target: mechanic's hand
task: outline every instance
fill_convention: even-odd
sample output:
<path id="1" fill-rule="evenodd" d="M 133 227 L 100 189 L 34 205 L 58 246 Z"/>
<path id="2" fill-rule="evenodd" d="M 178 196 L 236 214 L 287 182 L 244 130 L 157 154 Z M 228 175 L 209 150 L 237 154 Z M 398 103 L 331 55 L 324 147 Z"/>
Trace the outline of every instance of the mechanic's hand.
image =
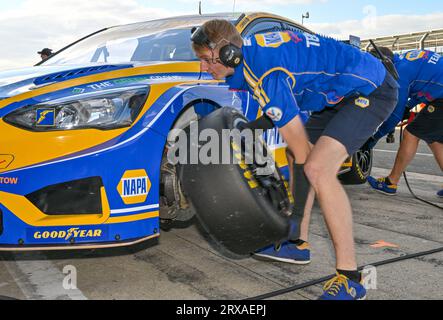
<path id="1" fill-rule="evenodd" d="M 241 131 L 245 129 L 258 130 L 256 129 L 268 130 L 274 128 L 275 126 L 273 122 L 270 118 L 265 115 L 251 122 L 240 122 L 237 124 L 237 128 Z"/>
<path id="2" fill-rule="evenodd" d="M 239 122 L 236 126 L 236 129 L 240 130 L 241 131 L 242 131 L 248 128 L 248 122 L 244 122 L 243 121 Z"/>
<path id="3" fill-rule="evenodd" d="M 378 142 L 379 141 L 375 139 L 375 138 L 371 136 L 362 147 L 361 149 L 365 150 L 369 150 L 373 149 Z"/>

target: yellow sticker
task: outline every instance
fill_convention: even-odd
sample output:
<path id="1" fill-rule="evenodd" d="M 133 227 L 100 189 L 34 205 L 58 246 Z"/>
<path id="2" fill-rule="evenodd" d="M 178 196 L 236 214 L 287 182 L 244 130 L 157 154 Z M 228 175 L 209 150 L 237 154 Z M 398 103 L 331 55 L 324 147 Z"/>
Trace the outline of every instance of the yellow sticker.
<path id="1" fill-rule="evenodd" d="M 269 33 L 262 34 L 258 34 L 254 37 L 256 37 L 257 44 L 262 47 L 268 47 L 277 48 L 283 44 L 288 42 L 292 40 L 289 34 L 285 32 L 271 32 Z"/>
<path id="2" fill-rule="evenodd" d="M 415 51 L 410 52 L 406 54 L 405 58 L 409 61 L 414 61 L 420 59 L 424 57 L 426 53 L 426 51 L 415 50 Z"/>
<path id="3" fill-rule="evenodd" d="M 365 108 L 369 107 L 370 103 L 370 100 L 366 98 L 362 97 L 360 97 L 355 100 L 355 105 L 359 106 L 357 107 Z"/>
<path id="4" fill-rule="evenodd" d="M 125 204 L 132 204 L 141 203 L 145 202 L 149 193 L 151 187 L 151 183 L 149 178 L 145 170 L 141 169 L 142 170 L 130 170 L 125 172 L 118 185 L 117 189 L 122 199 Z"/>

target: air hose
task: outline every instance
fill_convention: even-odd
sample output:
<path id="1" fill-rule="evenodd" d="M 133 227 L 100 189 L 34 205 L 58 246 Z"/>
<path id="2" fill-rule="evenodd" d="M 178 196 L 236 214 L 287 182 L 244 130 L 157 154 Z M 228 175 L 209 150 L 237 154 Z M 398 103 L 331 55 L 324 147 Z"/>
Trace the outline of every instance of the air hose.
<path id="1" fill-rule="evenodd" d="M 407 171 L 403 172 L 403 176 L 410 193 L 411 193 L 414 198 L 422 202 L 435 207 L 443 210 L 443 207 L 440 206 L 436 204 L 423 199 L 417 196 L 413 191 L 409 183 L 406 172 Z M 403 126 L 400 126 L 400 143 L 402 142 L 403 138 Z"/>
<path id="2" fill-rule="evenodd" d="M 322 283 L 331 279 L 337 275 L 333 274 L 328 276 L 297 285 L 283 289 L 271 292 L 258 296 L 245 299 L 246 300 L 262 300 L 267 299 L 285 294 L 316 285 Z M 419 253 L 409 254 L 399 257 L 381 261 L 369 264 L 368 266 L 376 267 L 390 264 L 419 257 L 433 254 L 443 252 L 443 246 L 432 250 L 420 252 Z M 362 270 L 366 267 L 359 267 L 358 271 Z"/>
<path id="3" fill-rule="evenodd" d="M 246 300 L 262 300 L 271 298 L 289 293 L 325 282 L 333 278 L 335 274 L 327 276 L 321 278 L 310 281 L 290 287 L 275 291 L 263 294 L 258 296 L 245 299 Z M 368 266 L 376 267 L 390 264 L 433 254 L 443 252 L 443 247 L 430 250 L 406 255 L 400 257 L 384 260 L 377 262 L 369 264 Z M 433 203 L 420 198 L 417 196 L 415 194 L 412 190 L 407 179 L 406 172 L 403 173 L 408 188 L 411 194 L 418 200 L 425 203 L 438 208 L 443 210 L 443 208 Z M 401 125 L 400 134 L 400 144 L 403 136 L 403 128 Z M 366 267 L 359 267 L 357 271 L 361 271 Z"/>

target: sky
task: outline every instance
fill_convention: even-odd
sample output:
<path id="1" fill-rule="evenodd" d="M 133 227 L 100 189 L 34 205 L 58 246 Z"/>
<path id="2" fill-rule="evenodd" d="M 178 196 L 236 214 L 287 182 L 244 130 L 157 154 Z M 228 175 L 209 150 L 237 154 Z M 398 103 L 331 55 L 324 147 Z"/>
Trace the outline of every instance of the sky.
<path id="1" fill-rule="evenodd" d="M 0 71 L 10 69 L 31 66 L 39 61 L 38 51 L 45 47 L 57 50 L 86 35 L 105 27 L 122 24 L 180 15 L 198 13 L 198 0 L 164 0 L 160 1 L 144 0 L 77 0 L 73 1 L 61 0 L 0 0 L 0 46 L 3 50 L 0 59 Z M 387 35 L 400 34 L 437 29 L 443 29 L 443 4 L 441 0 L 397 0 L 383 1 L 355 0 L 351 1 L 338 0 L 202 0 L 202 13 L 226 12 L 265 11 L 284 16 L 300 22 L 303 14 L 310 12 L 310 18 L 304 21 L 305 25 L 315 32 L 346 40 L 351 33 L 364 39 Z"/>

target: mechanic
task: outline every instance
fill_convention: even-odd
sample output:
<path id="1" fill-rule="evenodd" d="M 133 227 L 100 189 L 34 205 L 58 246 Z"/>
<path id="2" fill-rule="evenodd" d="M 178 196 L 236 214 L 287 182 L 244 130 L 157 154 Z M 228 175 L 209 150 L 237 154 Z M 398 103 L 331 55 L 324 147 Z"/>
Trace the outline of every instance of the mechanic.
<path id="1" fill-rule="evenodd" d="M 388 176 L 377 179 L 369 176 L 368 181 L 372 188 L 387 195 L 396 195 L 398 184 L 401 176 L 416 154 L 420 140 L 424 140 L 430 147 L 439 166 L 443 171 L 443 60 L 440 55 L 432 51 L 418 50 L 410 51 L 400 55 L 395 54 L 388 48 L 380 48 L 385 56 L 392 59 L 400 77 L 399 101 L 392 114 L 366 143 L 367 148 L 373 148 L 381 138 L 394 129 L 397 124 L 402 120 L 405 110 L 413 108 L 417 105 L 422 103 L 427 104 L 414 120 L 407 126 L 395 160 L 394 166 Z M 443 189 L 436 194 L 443 198 Z"/>
<path id="2" fill-rule="evenodd" d="M 201 63 L 202 71 L 210 73 L 215 80 L 226 80 L 231 89 L 249 91 L 259 103 L 264 113 L 275 123 L 295 158 L 294 175 L 294 193 L 295 203 L 293 217 L 295 221 L 291 239 L 297 239 L 300 233 L 299 226 L 304 213 L 308 222 L 314 199 L 314 192 L 310 191 L 311 184 L 320 204 L 335 247 L 337 275 L 326 284 L 321 299 L 341 300 L 346 299 L 356 300 L 365 298 L 366 291 L 361 282 L 361 275 L 357 270 L 353 234 L 352 211 L 348 198 L 336 175 L 343 161 L 361 147 L 379 126 L 391 113 L 397 102 L 398 85 L 379 60 L 369 54 L 335 40 L 305 33 L 279 32 L 260 34 L 243 40 L 233 25 L 226 20 L 211 20 L 195 30 L 192 35 L 193 48 Z M 279 245 L 264 249 L 256 253 L 280 261 L 292 260 L 292 252 L 297 250 L 297 243 L 286 242 Z M 299 115 L 300 110 L 314 111 L 306 125 L 307 133 Z"/>
<path id="3" fill-rule="evenodd" d="M 37 52 L 40 56 L 42 60 L 43 61 L 49 58 L 53 53 L 52 54 L 52 49 L 46 48 L 42 49 L 41 51 Z"/>

